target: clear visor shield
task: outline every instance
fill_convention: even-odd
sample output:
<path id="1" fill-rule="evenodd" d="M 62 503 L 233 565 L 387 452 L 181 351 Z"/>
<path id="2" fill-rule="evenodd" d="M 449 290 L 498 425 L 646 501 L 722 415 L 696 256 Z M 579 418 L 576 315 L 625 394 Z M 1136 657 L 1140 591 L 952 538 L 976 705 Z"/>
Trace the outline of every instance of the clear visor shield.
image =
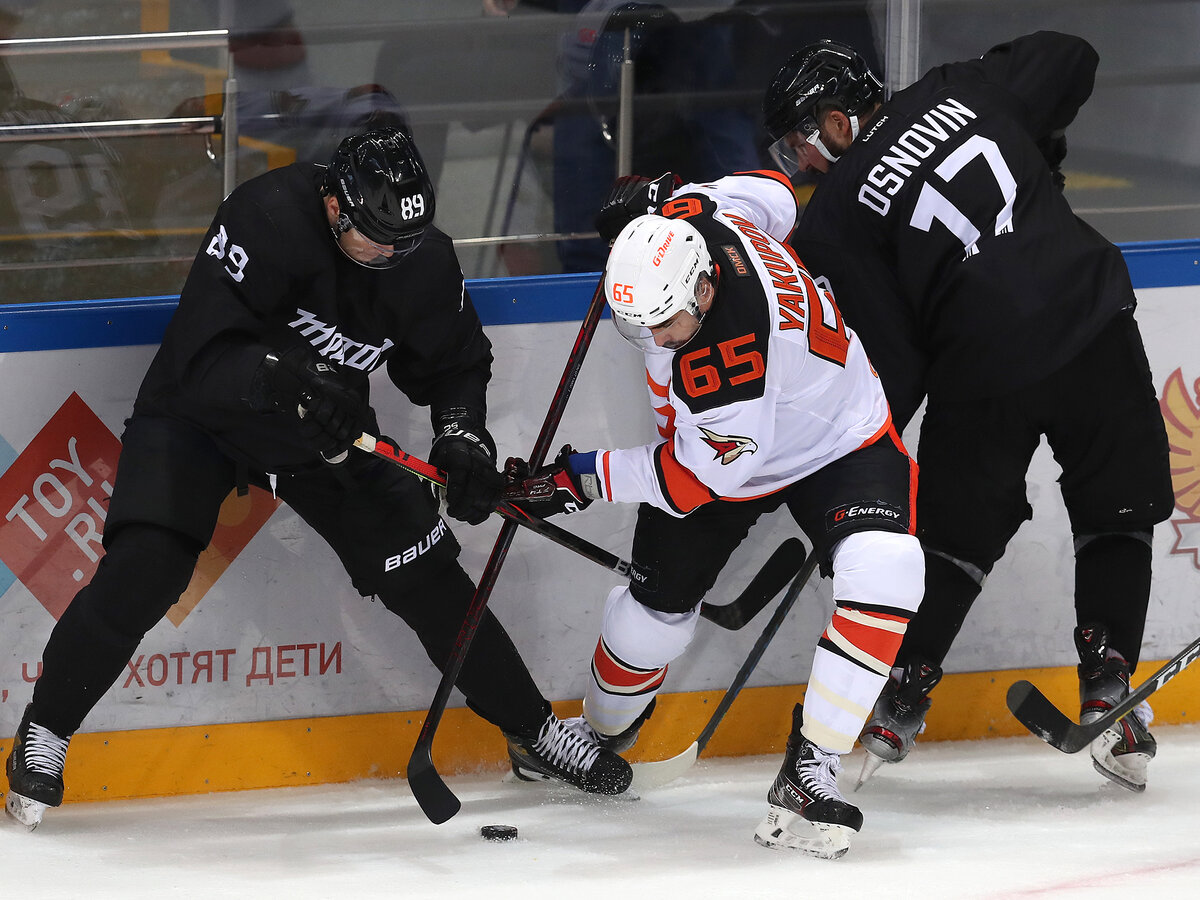
<path id="1" fill-rule="evenodd" d="M 672 353 L 686 345 L 699 331 L 704 317 L 697 304 L 693 302 L 684 310 L 679 311 L 663 323 L 655 326 L 646 326 L 634 323 L 614 312 L 612 316 L 613 322 L 620 336 L 633 346 L 645 353 Z"/>
<path id="2" fill-rule="evenodd" d="M 625 341 L 644 353 L 670 353 L 671 351 L 657 345 L 654 337 L 654 333 L 649 327 L 632 323 L 617 314 L 612 314 L 612 320 L 618 332 Z"/>
<path id="3" fill-rule="evenodd" d="M 358 235 L 361 242 L 360 246 L 369 248 L 372 252 L 365 253 L 370 258 L 364 259 L 359 256 L 350 257 L 366 267 L 386 269 L 395 266 L 416 249 L 422 238 L 421 234 L 398 240 L 391 244 L 383 244 L 373 241 L 355 229 L 354 233 Z"/>
<path id="4" fill-rule="evenodd" d="M 393 267 L 399 263 L 419 246 L 423 236 L 421 232 L 405 238 L 399 238 L 392 243 L 380 243 L 369 238 L 358 229 L 349 224 L 348 220 L 340 220 L 334 227 L 334 233 L 339 247 L 349 259 L 368 268 L 383 269 Z"/>
<path id="5" fill-rule="evenodd" d="M 805 169 L 804 163 L 800 163 L 799 146 L 806 143 L 813 145 L 828 162 L 835 162 L 839 159 L 829 151 L 821 140 L 821 127 L 811 115 L 806 115 L 794 129 L 787 133 L 768 148 L 770 156 L 779 170 L 790 178 L 794 178 Z M 858 120 L 851 117 L 851 124 L 854 129 L 854 136 L 858 137 Z"/>
<path id="6" fill-rule="evenodd" d="M 770 155 L 779 170 L 792 179 L 804 169 L 800 162 L 797 148 L 803 141 L 820 147 L 820 135 L 818 123 L 812 115 L 803 117 L 794 129 L 773 143 L 769 148 Z"/>

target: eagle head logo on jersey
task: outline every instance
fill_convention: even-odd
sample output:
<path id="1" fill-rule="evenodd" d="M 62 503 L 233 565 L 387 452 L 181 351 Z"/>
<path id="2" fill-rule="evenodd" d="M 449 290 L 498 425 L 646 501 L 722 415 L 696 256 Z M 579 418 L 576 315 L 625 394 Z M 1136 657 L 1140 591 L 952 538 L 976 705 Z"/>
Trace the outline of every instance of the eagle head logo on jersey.
<path id="1" fill-rule="evenodd" d="M 1196 400 L 1185 384 L 1181 370 L 1177 369 L 1168 377 L 1164 386 L 1160 403 L 1169 443 L 1171 475 L 1177 508 L 1184 516 L 1172 519 L 1171 523 L 1176 532 L 1176 542 L 1171 552 L 1177 554 L 1192 554 L 1194 564 L 1200 569 L 1200 380 L 1192 386 Z"/>
<path id="2" fill-rule="evenodd" d="M 704 441 L 715 451 L 714 459 L 720 458 L 723 465 L 728 465 L 744 453 L 754 453 L 758 448 L 756 442 L 749 437 L 720 435 L 700 426 Z"/>

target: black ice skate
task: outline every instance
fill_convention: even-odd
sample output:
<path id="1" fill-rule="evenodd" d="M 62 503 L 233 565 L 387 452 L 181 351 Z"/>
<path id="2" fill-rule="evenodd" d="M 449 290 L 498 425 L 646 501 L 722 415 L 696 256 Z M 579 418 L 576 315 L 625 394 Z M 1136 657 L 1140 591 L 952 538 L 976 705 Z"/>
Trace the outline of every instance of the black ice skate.
<path id="1" fill-rule="evenodd" d="M 38 826 L 46 809 L 60 806 L 64 794 L 63 772 L 69 737 L 63 738 L 30 720 L 31 707 L 27 706 L 13 743 L 12 753 L 8 756 L 6 771 L 10 787 L 5 798 L 5 808 L 8 814 L 32 831 Z"/>
<path id="2" fill-rule="evenodd" d="M 914 746 L 916 736 L 925 730 L 925 718 L 932 702 L 928 695 L 941 679 L 942 669 L 919 659 L 913 659 L 903 669 L 894 668 L 874 707 L 873 712 L 860 737 L 860 743 L 868 752 L 855 790 L 859 789 L 884 762 L 894 763 L 902 761 Z"/>
<path id="3" fill-rule="evenodd" d="M 1148 730 L 1153 714 L 1148 703 L 1143 702 L 1093 741 L 1090 748 L 1094 768 L 1108 779 L 1130 791 L 1141 792 L 1145 790 L 1148 763 L 1156 754 L 1156 741 Z M 1089 624 L 1079 626 L 1073 634 L 1081 662 L 1077 670 L 1080 682 L 1081 724 L 1088 724 L 1103 715 L 1129 694 L 1129 666 L 1121 656 L 1109 650 L 1107 632 L 1101 625 Z"/>
<path id="4" fill-rule="evenodd" d="M 560 781 L 590 793 L 614 795 L 626 792 L 632 780 L 632 769 L 624 759 L 599 745 L 595 734 L 581 717 L 560 721 L 552 712 L 536 735 L 524 736 L 506 734 L 513 774 L 519 779 L 529 781 Z"/>
<path id="5" fill-rule="evenodd" d="M 863 818 L 859 809 L 847 802 L 838 790 L 837 775 L 841 768 L 840 755 L 823 750 L 802 735 L 802 705 L 796 704 L 793 714 L 793 726 L 782 767 L 767 795 L 768 812 L 753 836 L 760 845 L 775 849 L 796 849 L 827 860 L 837 858 L 848 852 L 851 835 L 861 829 Z"/>

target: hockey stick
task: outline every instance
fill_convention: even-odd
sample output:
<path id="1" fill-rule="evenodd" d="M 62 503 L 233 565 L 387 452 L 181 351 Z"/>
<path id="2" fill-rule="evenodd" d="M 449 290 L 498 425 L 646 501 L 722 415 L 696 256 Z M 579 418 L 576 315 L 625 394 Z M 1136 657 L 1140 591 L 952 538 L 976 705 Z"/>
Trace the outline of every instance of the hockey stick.
<path id="1" fill-rule="evenodd" d="M 410 789 L 428 818 L 435 824 L 443 823 L 458 812 L 462 804 L 441 778 L 432 760 L 433 739 L 458 677 L 516 530 L 513 521 L 505 521 L 502 525 L 451 652 L 444 665 L 442 676 L 408 762 L 407 773 Z M 544 462 L 605 305 L 603 275 L 596 288 L 528 461 L 532 471 Z"/>
<path id="2" fill-rule="evenodd" d="M 703 617 L 728 630 L 738 630 L 760 612 L 794 575 L 804 560 L 803 543 L 793 536 L 782 543 L 739 596 L 729 604 L 717 605 L 703 602 L 701 612 Z M 597 564 L 624 576 L 633 572 L 633 564 L 576 535 L 545 520 L 528 514 L 510 502 L 501 502 L 496 511 L 506 519 L 525 527 Z M 445 487 L 446 475 L 430 463 L 406 452 L 384 439 L 363 432 L 353 446 L 390 462 L 431 484 Z"/>
<path id="3" fill-rule="evenodd" d="M 804 563 L 806 555 L 803 542 L 795 537 L 789 537 L 779 546 L 739 596 L 731 603 L 720 605 L 703 602 L 701 608 L 701 615 L 718 626 L 730 630 L 739 630 L 756 616 L 785 586 L 797 573 Z"/>
<path id="4" fill-rule="evenodd" d="M 1021 680 L 1011 685 L 1006 696 L 1007 706 L 1015 717 L 1036 736 L 1064 753 L 1075 753 L 1087 746 L 1104 732 L 1200 657 L 1200 638 L 1197 638 L 1123 700 L 1099 718 L 1085 725 L 1078 724 L 1064 714 L 1029 681 Z"/>
<path id="5" fill-rule="evenodd" d="M 508 521 L 517 523 L 554 542 L 620 575 L 628 575 L 632 570 L 631 563 L 570 532 L 543 519 L 529 514 L 510 502 L 502 501 L 495 510 Z M 355 442 L 355 447 L 382 458 L 432 484 L 444 487 L 447 483 L 445 474 L 431 464 L 402 450 L 385 440 L 363 433 Z"/>
<path id="6" fill-rule="evenodd" d="M 714 712 L 696 740 L 682 753 L 668 759 L 634 765 L 633 788 L 638 791 L 653 789 L 666 784 L 681 776 L 692 767 L 741 691 L 817 566 L 820 554 L 815 552 L 810 554 L 792 581 L 785 595 L 728 688 Z"/>

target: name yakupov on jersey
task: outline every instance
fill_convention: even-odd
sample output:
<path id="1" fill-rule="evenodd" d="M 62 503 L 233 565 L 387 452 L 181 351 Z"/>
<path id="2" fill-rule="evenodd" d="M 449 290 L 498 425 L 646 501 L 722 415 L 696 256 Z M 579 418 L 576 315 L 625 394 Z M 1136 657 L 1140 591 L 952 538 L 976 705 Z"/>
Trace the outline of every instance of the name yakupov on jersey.
<path id="1" fill-rule="evenodd" d="M 782 176 L 764 172 L 728 176 L 710 184 L 685 184 L 660 209 L 667 217 L 683 217 L 701 233 L 718 268 L 715 299 L 697 334 L 680 350 L 655 349 L 645 353 L 648 390 L 662 440 L 639 448 L 600 451 L 596 467 L 607 500 L 647 503 L 680 517 L 712 499 L 747 500 L 780 490 L 879 437 L 889 428 L 890 416 L 882 388 L 855 333 L 844 325 L 831 284 L 817 272 L 809 272 L 783 241 L 795 225 L 797 210 L 794 194 Z"/>
<path id="2" fill-rule="evenodd" d="M 991 49 L 979 59 L 938 66 L 884 104 L 818 185 L 795 233 L 850 254 L 875 285 L 875 290 L 853 293 L 842 306 L 847 319 L 859 332 L 886 386 L 898 424 L 903 424 L 920 403 L 922 392 L 953 399 L 995 396 L 1034 382 L 1072 359 L 1104 326 L 1114 313 L 1134 300 L 1128 273 L 1118 249 L 1075 216 L 1050 171 L 1060 161 L 1042 149 L 1069 125 L 1091 92 L 1098 58 L 1086 41 L 1067 35 L 1041 31 Z M 898 396 L 904 385 L 917 385 L 915 396 Z"/>

